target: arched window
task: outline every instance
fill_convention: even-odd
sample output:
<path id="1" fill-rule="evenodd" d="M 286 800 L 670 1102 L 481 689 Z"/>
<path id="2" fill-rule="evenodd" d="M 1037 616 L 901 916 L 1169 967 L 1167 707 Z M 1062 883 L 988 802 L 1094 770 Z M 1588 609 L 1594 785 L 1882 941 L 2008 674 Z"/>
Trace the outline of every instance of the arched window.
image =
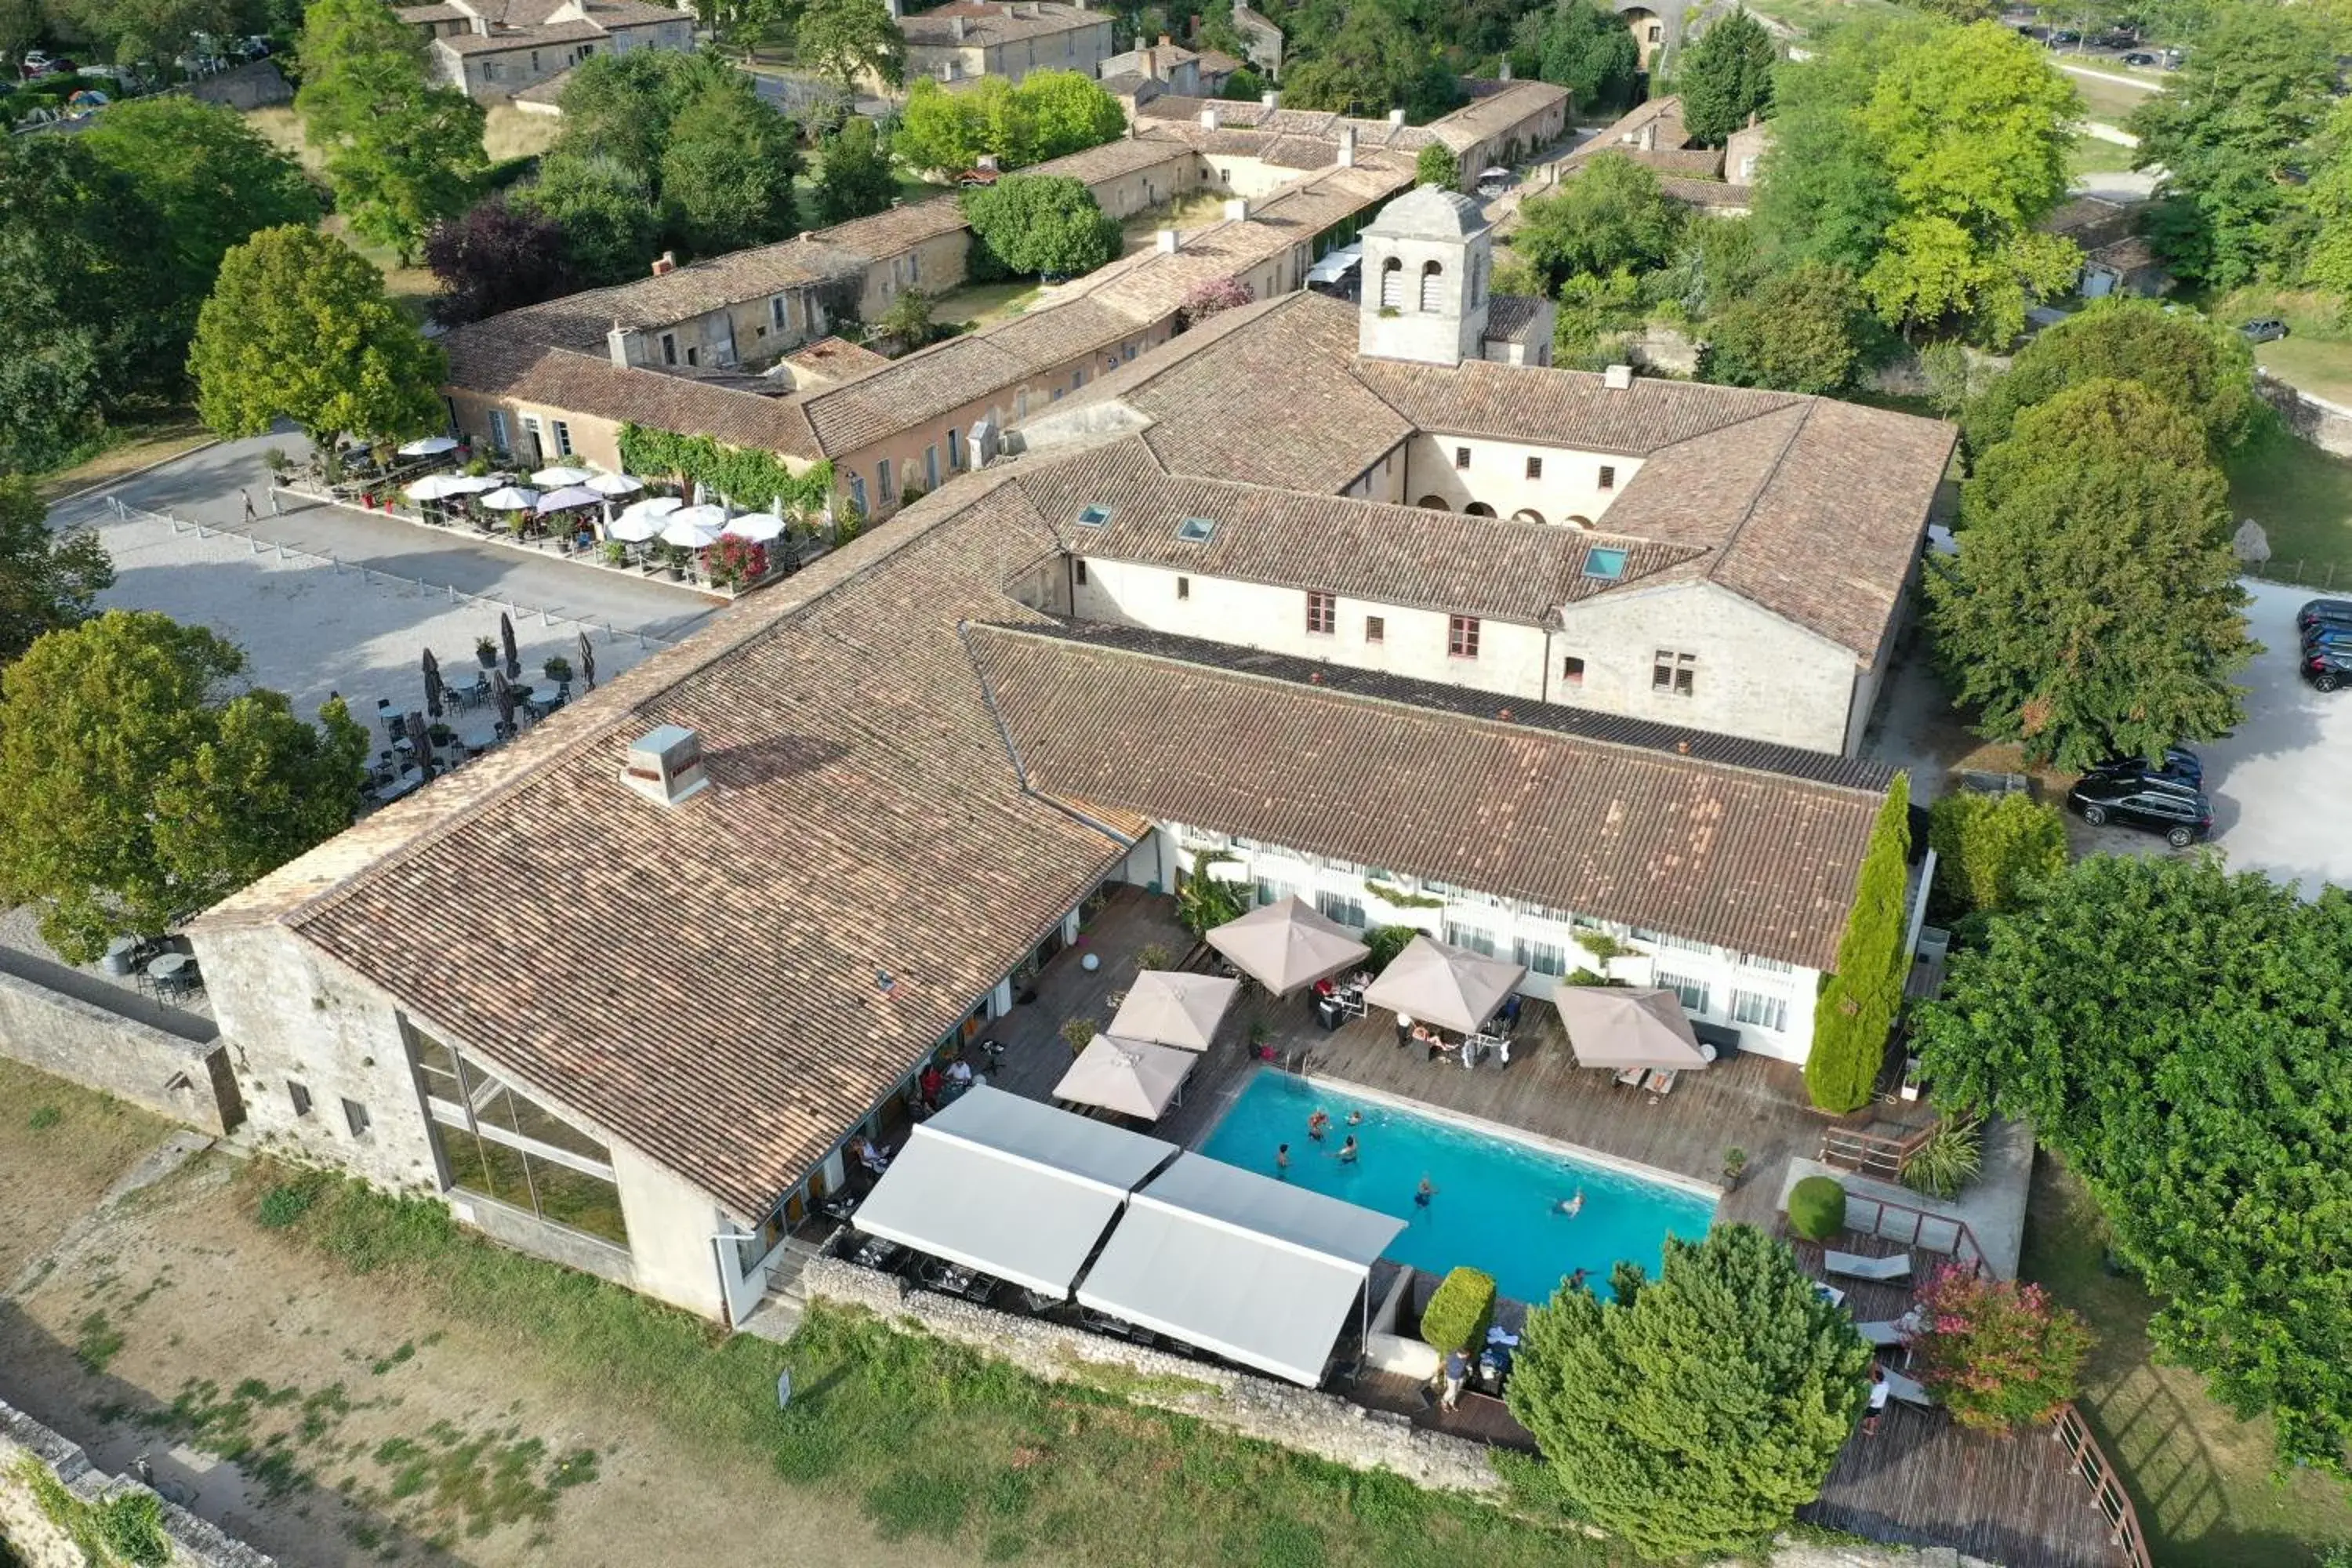
<path id="1" fill-rule="evenodd" d="M 1564 519 L 1564 523 L 1570 527 L 1581 530 L 1590 530 L 1592 526 L 1591 521 L 1580 515 L 1571 515 Z"/>
<path id="2" fill-rule="evenodd" d="M 1513 513 L 1513 521 L 1538 524 L 1543 524 L 1545 520 L 1541 513 L 1532 509 L 1522 509 Z"/>
<path id="3" fill-rule="evenodd" d="M 1492 518 L 1497 515 L 1494 508 L 1486 503 L 1474 501 L 1465 507 L 1464 511 L 1465 515 Z"/>
<path id="4" fill-rule="evenodd" d="M 1422 509 L 1442 511 L 1450 511 L 1451 508 L 1444 498 L 1434 494 L 1423 496 L 1416 504 Z"/>
<path id="5" fill-rule="evenodd" d="M 1435 259 L 1424 262 L 1421 275 L 1419 309 L 1423 311 L 1437 311 L 1443 310 L 1442 290 L 1443 266 Z"/>
<path id="6" fill-rule="evenodd" d="M 1391 256 L 1382 265 L 1379 305 L 1385 310 L 1400 310 L 1403 304 L 1403 285 L 1402 264 L 1400 258 Z"/>

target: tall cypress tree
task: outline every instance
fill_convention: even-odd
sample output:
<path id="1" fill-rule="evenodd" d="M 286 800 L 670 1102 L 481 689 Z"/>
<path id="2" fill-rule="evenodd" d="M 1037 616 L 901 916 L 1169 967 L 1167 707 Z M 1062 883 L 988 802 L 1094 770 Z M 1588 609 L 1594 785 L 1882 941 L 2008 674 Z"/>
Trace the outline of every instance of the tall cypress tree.
<path id="1" fill-rule="evenodd" d="M 1872 1096 L 1902 998 L 1906 974 L 1902 962 L 1909 838 L 1907 774 L 1897 773 L 1874 826 L 1834 972 L 1817 1001 L 1812 1047 L 1804 1068 L 1808 1088 L 1817 1108 L 1840 1113 L 1860 1109 Z"/>

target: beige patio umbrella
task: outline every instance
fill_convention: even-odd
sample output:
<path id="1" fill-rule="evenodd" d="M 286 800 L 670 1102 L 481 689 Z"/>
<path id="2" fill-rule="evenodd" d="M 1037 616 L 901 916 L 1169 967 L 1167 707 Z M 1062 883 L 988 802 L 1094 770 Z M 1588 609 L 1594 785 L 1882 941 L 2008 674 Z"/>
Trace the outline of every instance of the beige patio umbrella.
<path id="1" fill-rule="evenodd" d="M 1139 972 L 1108 1029 L 1108 1035 L 1200 1051 L 1208 1050 L 1216 1028 L 1240 988 L 1239 981 L 1220 976 L 1160 971 Z"/>
<path id="2" fill-rule="evenodd" d="M 1676 992 L 1660 988 L 1563 984 L 1557 988 L 1553 999 L 1579 1063 L 1587 1068 L 1676 1069 L 1705 1067 L 1713 1059 L 1711 1051 L 1698 1044 Z"/>
<path id="3" fill-rule="evenodd" d="M 1492 1016 L 1526 973 L 1526 965 L 1491 958 L 1470 950 L 1451 946 L 1423 934 L 1416 936 L 1363 994 L 1367 1005 L 1390 1009 L 1425 1023 L 1463 1033 L 1474 1032 Z"/>
<path id="4" fill-rule="evenodd" d="M 1155 1121 L 1180 1097 L 1181 1089 L 1198 1058 L 1194 1053 L 1161 1045 L 1098 1034 L 1077 1058 L 1052 1092 L 1055 1099 L 1098 1107 Z"/>
<path id="5" fill-rule="evenodd" d="M 1233 963 L 1279 996 L 1363 961 L 1370 950 L 1345 928 L 1292 895 L 1208 931 L 1205 940 Z"/>

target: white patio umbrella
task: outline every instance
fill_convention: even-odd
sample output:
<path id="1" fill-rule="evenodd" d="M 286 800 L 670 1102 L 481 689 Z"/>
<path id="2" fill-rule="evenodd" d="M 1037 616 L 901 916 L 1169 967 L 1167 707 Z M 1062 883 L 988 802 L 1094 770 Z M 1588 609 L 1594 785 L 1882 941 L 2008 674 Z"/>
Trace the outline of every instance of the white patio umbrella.
<path id="1" fill-rule="evenodd" d="M 457 439 L 444 435 L 436 435 L 419 438 L 402 445 L 395 449 L 398 455 L 407 457 L 421 457 L 440 455 L 456 449 L 461 444 Z"/>
<path id="2" fill-rule="evenodd" d="M 601 497 L 613 498 L 634 494 L 644 489 L 644 482 L 636 478 L 623 474 L 595 474 L 585 480 L 586 487 Z"/>
<path id="3" fill-rule="evenodd" d="M 747 513 L 730 519 L 719 531 L 725 536 L 758 542 L 771 542 L 781 537 L 788 527 L 783 519 L 772 513 Z"/>
<path id="4" fill-rule="evenodd" d="M 1370 951 L 1349 931 L 1294 895 L 1250 912 L 1206 933 L 1206 941 L 1236 966 L 1279 996 L 1362 961 Z"/>
<path id="5" fill-rule="evenodd" d="M 659 536 L 666 518 L 684 504 L 675 498 L 651 498 L 635 502 L 625 508 L 607 526 L 606 531 L 611 538 L 632 542 L 647 542 Z"/>
<path id="6" fill-rule="evenodd" d="M 530 475 L 533 484 L 549 489 L 558 489 L 583 484 L 593 476 L 591 471 L 574 467 L 558 465 L 543 468 Z"/>
<path id="7" fill-rule="evenodd" d="M 573 508 L 598 504 L 602 499 L 593 491 L 576 485 L 560 489 L 541 496 L 535 510 L 541 516 Z"/>
<path id="8" fill-rule="evenodd" d="M 1713 1058 L 1712 1048 L 1699 1045 L 1676 992 L 1661 988 L 1594 985 L 1561 985 L 1556 988 L 1554 1001 L 1579 1063 L 1589 1068 L 1634 1068 L 1676 1069 L 1706 1067 Z"/>
<path id="9" fill-rule="evenodd" d="M 478 493 L 497 488 L 496 481 L 482 478 L 447 473 L 436 473 L 423 478 L 406 487 L 404 492 L 409 499 L 421 501 L 445 500 L 462 495 Z"/>
<path id="10" fill-rule="evenodd" d="M 1109 1035 L 1200 1051 L 1207 1051 L 1219 1023 L 1240 989 L 1239 981 L 1220 976 L 1161 971 L 1139 972 L 1108 1029 Z"/>
<path id="11" fill-rule="evenodd" d="M 481 498 L 481 504 L 487 508 L 499 510 L 523 510 L 536 507 L 541 493 L 533 488 L 509 485 L 491 491 Z"/>
<path id="12" fill-rule="evenodd" d="M 1180 1097 L 1181 1087 L 1198 1058 L 1192 1052 L 1109 1035 L 1097 1035 L 1054 1089 L 1053 1097 L 1155 1121 Z"/>
<path id="13" fill-rule="evenodd" d="M 718 541 L 727 518 L 724 508 L 706 504 L 683 508 L 670 514 L 659 535 L 664 542 L 676 546 L 696 549 L 706 548 Z"/>
<path id="14" fill-rule="evenodd" d="M 1462 1033 L 1474 1032 L 1489 1019 L 1527 973 L 1526 966 L 1445 944 L 1423 934 L 1415 936 L 1364 993 L 1366 1005 L 1393 1010 L 1421 1021 Z"/>

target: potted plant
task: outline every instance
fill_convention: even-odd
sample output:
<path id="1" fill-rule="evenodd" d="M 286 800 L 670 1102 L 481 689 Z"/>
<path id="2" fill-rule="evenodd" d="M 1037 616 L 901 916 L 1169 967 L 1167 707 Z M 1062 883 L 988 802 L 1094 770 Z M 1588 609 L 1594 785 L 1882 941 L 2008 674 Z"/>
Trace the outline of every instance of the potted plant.
<path id="1" fill-rule="evenodd" d="M 499 647 L 494 640 L 486 636 L 478 637 L 475 649 L 479 665 L 486 670 L 494 668 L 498 660 Z"/>
<path id="2" fill-rule="evenodd" d="M 1082 1052 L 1099 1032 L 1099 1026 L 1095 1019 L 1084 1017 L 1074 1017 L 1066 1021 L 1058 1032 L 1075 1056 Z"/>
<path id="3" fill-rule="evenodd" d="M 1722 1171 L 1723 1182 L 1727 1189 L 1736 1187 L 1744 1171 L 1748 1159 L 1748 1152 L 1738 1146 L 1731 1146 L 1724 1152 Z"/>
<path id="4" fill-rule="evenodd" d="M 558 655 L 547 658 L 542 665 L 542 673 L 547 680 L 561 687 L 567 687 L 573 678 L 572 668 L 564 657 Z"/>
<path id="5" fill-rule="evenodd" d="M 286 483 L 293 467 L 289 455 L 283 448 L 272 447 L 264 453 L 264 460 L 276 484 L 282 486 Z"/>
<path id="6" fill-rule="evenodd" d="M 684 546 L 665 544 L 661 547 L 663 559 L 669 578 L 674 581 L 683 581 L 690 554 L 689 551 Z"/>
<path id="7" fill-rule="evenodd" d="M 615 540 L 605 542 L 602 547 L 601 554 L 604 564 L 614 567 L 626 566 L 628 556 L 627 547 L 625 542 Z"/>
<path id="8" fill-rule="evenodd" d="M 455 742 L 457 738 L 457 731 L 446 722 L 435 721 L 428 727 L 428 734 L 431 743 L 436 747 L 446 747 Z"/>

